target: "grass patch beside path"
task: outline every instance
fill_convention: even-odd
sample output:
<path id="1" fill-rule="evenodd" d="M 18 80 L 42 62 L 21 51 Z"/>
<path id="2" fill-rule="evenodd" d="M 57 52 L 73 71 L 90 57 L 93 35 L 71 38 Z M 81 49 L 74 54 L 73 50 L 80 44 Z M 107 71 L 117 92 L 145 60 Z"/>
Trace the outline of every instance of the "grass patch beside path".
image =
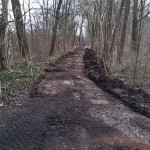
<path id="1" fill-rule="evenodd" d="M 40 75 L 45 67 L 49 64 L 51 64 L 51 62 L 45 61 L 41 62 L 36 62 L 34 63 L 30 66 L 20 66 L 12 69 L 8 71 L 4 71 L 0 73 L 0 79 L 2 87 L 2 97 L 0 98 L 0 102 L 4 102 L 9 103 L 10 99 L 15 97 L 26 92 L 27 92 L 31 85 L 33 80 Z"/>

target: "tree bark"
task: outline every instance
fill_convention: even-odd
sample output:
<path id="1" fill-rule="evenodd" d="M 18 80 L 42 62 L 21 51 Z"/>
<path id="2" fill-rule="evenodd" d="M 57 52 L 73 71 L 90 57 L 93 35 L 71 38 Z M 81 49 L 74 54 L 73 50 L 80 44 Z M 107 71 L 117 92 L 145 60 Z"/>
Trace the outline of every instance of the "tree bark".
<path id="1" fill-rule="evenodd" d="M 6 51 L 6 32 L 7 28 L 8 14 L 8 7 L 7 9 L 8 5 L 8 0 L 2 0 L 2 9 L 0 17 L 0 70 L 5 70 L 7 67 Z"/>
<path id="2" fill-rule="evenodd" d="M 122 0 L 121 3 L 119 10 L 116 17 L 116 21 L 114 22 L 116 22 L 114 32 L 113 30 L 113 35 L 110 47 L 110 52 L 111 54 L 114 50 L 115 43 L 116 39 L 116 37 L 118 34 L 120 30 L 121 24 L 121 20 L 124 8 L 125 2 L 126 1 Z"/>
<path id="3" fill-rule="evenodd" d="M 23 16 L 21 10 L 21 8 L 19 0 L 11 0 L 13 13 L 14 14 L 15 22 L 16 27 L 17 35 L 19 46 L 20 52 L 21 50 L 22 57 L 27 57 L 29 54 L 29 45 L 27 37 L 25 32 L 25 28 L 23 20 Z"/>
<path id="4" fill-rule="evenodd" d="M 126 0 L 125 9 L 124 15 L 123 24 L 121 35 L 120 44 L 118 49 L 117 58 L 118 63 L 122 64 L 120 63 L 122 63 L 122 58 L 124 50 L 126 38 L 126 33 L 128 24 L 128 20 L 130 12 L 130 8 L 131 0 Z"/>
<path id="5" fill-rule="evenodd" d="M 82 15 L 81 20 L 80 26 L 79 39 L 79 46 L 83 45 L 83 42 L 82 44 L 83 41 L 82 42 L 83 35 L 83 27 L 84 19 Z"/>
<path id="6" fill-rule="evenodd" d="M 58 26 L 59 20 L 60 11 L 63 0 L 59 0 L 58 6 L 57 6 L 55 20 L 54 27 L 52 33 L 52 39 L 50 51 L 49 55 L 51 56 L 53 54 L 56 40 Z"/>
<path id="7" fill-rule="evenodd" d="M 112 23 L 113 11 L 113 7 L 114 1 L 112 0 L 108 0 L 107 8 L 107 12 L 106 16 L 104 31 L 105 35 L 104 33 L 105 37 L 104 35 L 104 58 L 107 60 L 109 58 L 110 50 L 110 46 L 112 34 Z"/>
<path id="8" fill-rule="evenodd" d="M 132 41 L 131 46 L 132 44 L 132 50 L 135 51 L 137 50 L 137 46 L 138 36 L 138 17 L 137 19 L 138 15 L 138 0 L 134 0 L 133 11 L 133 16 L 132 31 Z"/>

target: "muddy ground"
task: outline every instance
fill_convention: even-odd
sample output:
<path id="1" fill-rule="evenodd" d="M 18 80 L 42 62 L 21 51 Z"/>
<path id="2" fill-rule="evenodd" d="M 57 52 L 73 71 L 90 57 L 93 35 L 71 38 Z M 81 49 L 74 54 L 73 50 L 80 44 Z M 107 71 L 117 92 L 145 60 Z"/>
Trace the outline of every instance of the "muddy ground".
<path id="1" fill-rule="evenodd" d="M 103 60 L 98 59 L 95 52 L 92 50 L 87 48 L 86 50 L 85 48 L 85 53 L 83 58 L 84 60 L 84 65 L 87 70 L 88 77 L 93 81 L 101 88 L 113 96 L 120 99 L 123 103 L 129 107 L 134 111 L 139 113 L 149 118 L 150 118 L 150 95 L 144 91 L 140 89 L 137 90 L 129 88 L 130 87 L 126 85 L 119 79 L 118 78 L 112 79 L 107 75 L 107 68 L 102 61 Z"/>
<path id="2" fill-rule="evenodd" d="M 39 80 L 34 88 L 34 92 L 32 94 L 32 98 L 26 96 L 26 98 L 15 101 L 14 106 L 10 109 L 6 110 L 0 114 L 0 150 L 150 150 L 150 119 L 132 111 L 131 109 L 121 103 L 121 101 L 113 97 L 98 87 L 86 76 L 83 61 L 84 50 L 81 48 L 77 48 L 74 53 L 70 53 L 67 57 L 61 59 L 56 68 L 52 70 L 47 68 L 45 73 Z"/>

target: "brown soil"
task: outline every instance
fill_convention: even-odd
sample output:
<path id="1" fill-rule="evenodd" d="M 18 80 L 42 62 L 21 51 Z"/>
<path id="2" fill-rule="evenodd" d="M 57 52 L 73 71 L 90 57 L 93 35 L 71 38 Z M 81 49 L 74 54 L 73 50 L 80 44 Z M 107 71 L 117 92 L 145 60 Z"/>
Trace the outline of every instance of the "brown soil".
<path id="1" fill-rule="evenodd" d="M 0 118 L 0 150 L 77 150 L 150 150 L 150 120 L 147 118 L 135 113 L 119 101 L 103 91 L 87 78 L 84 71 L 83 59 L 84 51 L 82 48 L 77 48 L 74 53 L 71 53 L 60 60 L 60 61 L 54 70 L 47 68 L 45 74 L 39 80 L 34 88 L 35 92 L 33 93 L 32 98 L 25 98 L 20 100 L 16 100 L 15 104 L 12 108 L 1 113 Z"/>
<path id="2" fill-rule="evenodd" d="M 130 88 L 126 85 L 120 80 L 116 78 L 115 79 L 111 79 L 107 74 L 107 70 L 105 68 L 104 64 L 101 60 L 96 57 L 96 52 L 90 49 L 85 49 L 86 52 L 85 53 L 83 58 L 84 60 L 84 65 L 87 70 L 87 73 L 90 79 L 95 82 L 98 86 L 116 98 L 119 98 L 125 105 L 129 106 L 132 110 L 141 114 L 149 118 L 150 118 L 150 95 L 142 90 L 140 89 L 137 90 L 133 89 Z"/>

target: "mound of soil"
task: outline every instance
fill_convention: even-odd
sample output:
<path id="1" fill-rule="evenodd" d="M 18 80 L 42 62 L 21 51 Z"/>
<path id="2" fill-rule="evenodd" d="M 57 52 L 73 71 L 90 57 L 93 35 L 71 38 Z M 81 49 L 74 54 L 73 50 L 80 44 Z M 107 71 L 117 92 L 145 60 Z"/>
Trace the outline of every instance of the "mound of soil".
<path id="1" fill-rule="evenodd" d="M 99 87 L 110 94 L 116 98 L 118 98 L 126 105 L 136 112 L 137 112 L 149 118 L 150 118 L 150 95 L 142 90 L 141 89 L 137 90 L 129 88 L 128 86 L 123 83 L 124 82 L 118 79 L 119 78 L 112 79 L 108 76 L 105 70 L 106 70 L 103 61 L 98 58 L 97 57 L 95 51 L 92 50 L 87 48 L 86 50 L 85 48 L 85 53 L 83 57 L 84 65 L 86 69 L 86 72 L 89 78 L 96 83 L 98 87 Z"/>

